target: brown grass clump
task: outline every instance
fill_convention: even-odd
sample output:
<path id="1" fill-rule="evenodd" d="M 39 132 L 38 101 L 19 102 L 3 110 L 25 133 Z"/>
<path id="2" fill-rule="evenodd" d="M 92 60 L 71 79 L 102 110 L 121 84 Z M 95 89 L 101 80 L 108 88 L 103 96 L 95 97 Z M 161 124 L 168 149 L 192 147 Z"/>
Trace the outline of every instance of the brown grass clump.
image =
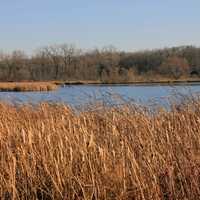
<path id="1" fill-rule="evenodd" d="M 0 91 L 17 91 L 21 92 L 36 91 L 47 91 L 56 90 L 58 86 L 56 86 L 56 84 L 49 82 L 1 82 L 0 85 Z"/>
<path id="2" fill-rule="evenodd" d="M 162 110 L 155 115 L 151 115 L 143 109 L 136 108 L 132 105 L 115 108 L 103 108 L 93 111 L 87 111 L 77 114 L 68 107 L 63 105 L 42 104 L 37 107 L 27 106 L 15 106 L 1 103 L 0 108 L 0 199 L 18 199 L 75 200 L 101 200 L 108 199 L 125 200 L 129 199 L 144 200 L 165 200 L 180 199 L 195 200 L 200 199 L 200 103 L 194 103 L 190 106 L 173 110 L 169 112 Z"/>

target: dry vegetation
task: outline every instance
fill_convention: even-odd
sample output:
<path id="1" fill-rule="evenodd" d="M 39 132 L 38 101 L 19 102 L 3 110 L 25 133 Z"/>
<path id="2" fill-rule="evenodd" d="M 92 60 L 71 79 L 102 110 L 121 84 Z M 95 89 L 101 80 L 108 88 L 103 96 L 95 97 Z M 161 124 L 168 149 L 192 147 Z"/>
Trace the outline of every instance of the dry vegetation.
<path id="1" fill-rule="evenodd" d="M 21 91 L 25 92 L 32 91 L 47 91 L 56 90 L 57 88 L 56 84 L 49 82 L 0 82 L 0 91 Z"/>
<path id="2" fill-rule="evenodd" d="M 87 200 L 102 199 L 135 199 L 139 200 L 184 199 L 196 200 L 200 198 L 200 105 L 197 101 L 187 106 L 176 108 L 169 112 L 162 110 L 157 111 L 157 115 L 152 115 L 144 108 L 140 108 L 130 105 L 115 108 L 97 107 L 77 114 L 69 107 L 62 105 L 42 104 L 37 107 L 33 107 L 29 105 L 18 106 L 8 105 L 4 103 L 0 103 L 0 199 L 24 199 L 69 200 L 82 199 Z"/>

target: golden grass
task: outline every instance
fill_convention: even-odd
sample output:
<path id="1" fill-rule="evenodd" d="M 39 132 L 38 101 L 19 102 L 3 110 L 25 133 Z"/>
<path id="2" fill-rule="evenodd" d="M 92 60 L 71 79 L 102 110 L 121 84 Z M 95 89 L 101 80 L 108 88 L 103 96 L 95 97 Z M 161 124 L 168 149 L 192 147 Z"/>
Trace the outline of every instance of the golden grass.
<path id="1" fill-rule="evenodd" d="M 169 112 L 161 110 L 155 115 L 151 115 L 144 109 L 129 105 L 116 108 L 109 108 L 101 107 L 77 114 L 68 107 L 63 105 L 42 104 L 35 108 L 28 105 L 16 106 L 0 103 L 0 199 L 27 199 L 32 200 L 39 199 L 56 200 L 95 199 L 101 200 L 124 199 L 149 200 L 180 199 L 197 200 L 200 196 L 200 104 L 196 102 L 190 106 L 180 109 L 174 109 Z"/>
<path id="2" fill-rule="evenodd" d="M 31 91 L 47 91 L 56 90 L 57 88 L 56 84 L 55 84 L 51 82 L 0 82 L 0 91 L 22 91 L 26 92 Z"/>

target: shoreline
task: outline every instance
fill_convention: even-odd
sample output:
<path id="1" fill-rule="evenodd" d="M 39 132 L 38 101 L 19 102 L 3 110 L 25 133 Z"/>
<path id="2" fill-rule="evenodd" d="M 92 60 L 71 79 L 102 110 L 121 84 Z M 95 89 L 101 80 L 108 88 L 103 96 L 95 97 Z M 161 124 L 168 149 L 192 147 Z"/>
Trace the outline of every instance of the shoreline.
<path id="1" fill-rule="evenodd" d="M 60 82 L 54 81 L 53 83 L 60 86 L 77 85 L 96 85 L 103 86 L 110 85 L 114 86 L 127 85 L 144 86 L 157 85 L 200 85 L 200 80 L 166 80 L 162 81 L 142 81 L 124 82 L 109 82 L 91 81 L 66 81 Z"/>
<path id="2" fill-rule="evenodd" d="M 180 85 L 185 86 L 200 85 L 200 80 L 161 80 L 159 81 L 142 81 L 122 82 L 111 82 L 91 81 L 42 81 L 44 82 L 36 81 L 32 81 L 12 82 L 0 82 L 0 92 L 40 92 L 57 90 L 59 87 L 72 86 L 129 86 L 160 86 L 173 86 Z"/>

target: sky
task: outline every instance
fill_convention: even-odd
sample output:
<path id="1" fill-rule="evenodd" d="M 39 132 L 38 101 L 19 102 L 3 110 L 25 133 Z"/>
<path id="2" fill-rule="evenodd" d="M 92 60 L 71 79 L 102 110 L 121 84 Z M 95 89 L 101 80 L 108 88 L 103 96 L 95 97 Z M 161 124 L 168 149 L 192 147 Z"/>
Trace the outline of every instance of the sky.
<path id="1" fill-rule="evenodd" d="M 118 50 L 133 51 L 187 45 L 191 45 L 200 46 L 200 0 L 0 0 L 0 49 L 6 51 L 11 51 L 16 49 L 20 49 L 25 51 L 31 53 L 36 49 L 43 46 L 50 45 L 68 43 L 84 49 L 101 48 L 108 45 L 114 45 Z"/>

